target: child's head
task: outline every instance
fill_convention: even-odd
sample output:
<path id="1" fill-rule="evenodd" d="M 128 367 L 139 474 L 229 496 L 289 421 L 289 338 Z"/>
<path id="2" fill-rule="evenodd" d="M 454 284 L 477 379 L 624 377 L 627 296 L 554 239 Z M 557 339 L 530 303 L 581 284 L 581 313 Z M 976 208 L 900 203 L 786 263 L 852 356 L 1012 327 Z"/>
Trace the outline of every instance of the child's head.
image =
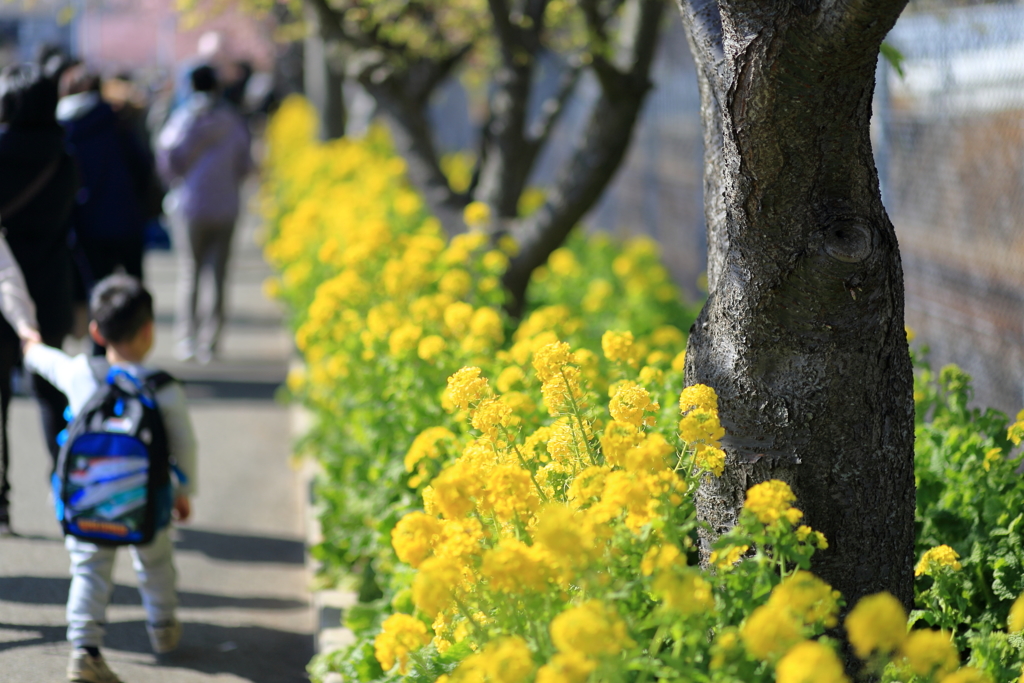
<path id="1" fill-rule="evenodd" d="M 105 278 L 95 285 L 90 300 L 91 332 L 98 343 L 116 347 L 130 347 L 144 355 L 152 345 L 153 304 L 152 297 L 139 280 L 129 275 L 115 274 Z"/>

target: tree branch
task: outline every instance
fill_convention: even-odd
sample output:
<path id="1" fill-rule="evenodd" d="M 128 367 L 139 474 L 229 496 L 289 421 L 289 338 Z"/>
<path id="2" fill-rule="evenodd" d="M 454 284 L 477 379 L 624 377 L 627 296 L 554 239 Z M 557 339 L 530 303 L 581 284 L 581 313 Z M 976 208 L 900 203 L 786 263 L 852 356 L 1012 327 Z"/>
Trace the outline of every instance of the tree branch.
<path id="1" fill-rule="evenodd" d="M 562 76 L 557 92 L 546 100 L 542 105 L 540 117 L 531 125 L 529 132 L 529 143 L 533 146 L 542 147 L 563 112 L 568 101 L 578 81 L 583 68 L 579 65 L 570 67 Z"/>
<path id="2" fill-rule="evenodd" d="M 629 145 L 634 127 L 646 95 L 651 86 L 649 75 L 657 42 L 660 21 L 665 4 L 662 0 L 632 0 L 638 4 L 637 17 L 626 28 L 622 43 L 622 55 L 629 63 L 628 69 L 619 73 L 613 88 L 604 89 L 591 111 L 589 120 L 570 161 L 563 169 L 548 195 L 544 205 L 532 216 L 511 227 L 521 250 L 512 260 L 504 281 L 511 298 L 507 307 L 513 315 L 521 314 L 527 283 L 533 270 L 544 263 L 589 209 L 595 204 L 621 164 Z"/>

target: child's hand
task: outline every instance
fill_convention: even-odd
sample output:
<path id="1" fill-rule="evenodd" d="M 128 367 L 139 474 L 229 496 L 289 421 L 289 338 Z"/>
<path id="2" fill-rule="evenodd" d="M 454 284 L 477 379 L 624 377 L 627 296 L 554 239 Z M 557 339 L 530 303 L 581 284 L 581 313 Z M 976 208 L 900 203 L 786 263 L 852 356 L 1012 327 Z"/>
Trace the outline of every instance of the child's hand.
<path id="1" fill-rule="evenodd" d="M 187 521 L 191 513 L 190 499 L 187 495 L 181 494 L 175 498 L 174 505 L 174 515 L 177 521 L 182 522 Z"/>

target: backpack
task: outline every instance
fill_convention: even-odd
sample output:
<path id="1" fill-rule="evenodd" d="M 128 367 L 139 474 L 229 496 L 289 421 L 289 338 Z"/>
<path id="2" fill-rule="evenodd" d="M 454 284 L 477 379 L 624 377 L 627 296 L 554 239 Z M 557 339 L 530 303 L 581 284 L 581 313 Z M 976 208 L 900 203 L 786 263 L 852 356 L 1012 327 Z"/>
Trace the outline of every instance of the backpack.
<path id="1" fill-rule="evenodd" d="M 90 364 L 99 386 L 91 398 L 62 434 L 61 448 L 53 482 L 57 516 L 66 534 L 100 545 L 112 546 L 149 543 L 157 530 L 170 523 L 173 495 L 172 466 L 165 426 L 154 395 L 175 378 L 165 372 L 158 372 L 141 380 L 119 367 L 106 368 L 103 358 L 93 358 Z"/>

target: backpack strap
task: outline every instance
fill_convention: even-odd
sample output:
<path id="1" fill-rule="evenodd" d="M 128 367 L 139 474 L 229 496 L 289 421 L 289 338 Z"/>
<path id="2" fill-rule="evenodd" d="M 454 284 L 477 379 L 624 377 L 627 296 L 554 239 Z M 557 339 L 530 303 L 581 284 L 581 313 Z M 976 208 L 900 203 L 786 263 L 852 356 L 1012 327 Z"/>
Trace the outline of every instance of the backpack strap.
<path id="1" fill-rule="evenodd" d="M 145 378 L 144 383 L 154 394 L 169 384 L 180 381 L 166 371 L 158 371 Z"/>

